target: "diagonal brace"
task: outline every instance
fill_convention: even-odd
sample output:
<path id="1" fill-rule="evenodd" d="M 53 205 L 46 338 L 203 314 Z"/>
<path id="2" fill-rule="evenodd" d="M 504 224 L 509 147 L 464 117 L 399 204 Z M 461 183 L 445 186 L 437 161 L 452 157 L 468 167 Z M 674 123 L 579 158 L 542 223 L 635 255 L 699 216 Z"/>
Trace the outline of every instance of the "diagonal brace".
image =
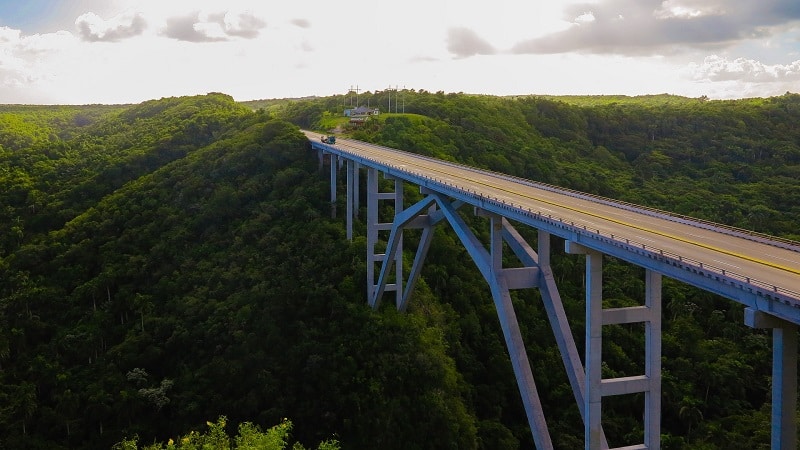
<path id="1" fill-rule="evenodd" d="M 388 275 L 394 266 L 395 256 L 399 248 L 399 244 L 402 238 L 402 231 L 418 216 L 426 209 L 435 203 L 436 199 L 431 196 L 429 196 L 396 215 L 392 225 L 388 242 L 376 287 L 369 304 L 374 308 L 379 307 L 381 298 L 385 290 L 388 279 Z M 396 284 L 401 284 L 403 280 L 396 280 Z M 415 258 L 415 264 L 417 264 L 417 258 Z M 406 293 L 405 299 L 409 293 Z"/>
<path id="2" fill-rule="evenodd" d="M 398 214 L 393 223 L 375 294 L 370 300 L 373 307 L 377 307 L 385 286 L 401 240 L 403 228 L 413 225 L 415 220 L 425 209 L 438 205 L 439 209 L 426 216 L 428 222 L 423 225 L 423 234 L 408 283 L 416 281 L 420 267 L 429 247 L 433 225 L 444 219 L 449 222 L 489 285 L 502 330 L 535 444 L 538 449 L 548 450 L 553 448 L 542 407 L 509 291 L 509 273 L 503 270 L 500 263 L 500 252 L 502 252 L 502 242 L 499 237 L 493 240 L 490 254 L 456 211 L 461 202 L 449 202 L 437 193 L 431 193 L 428 197 Z M 411 290 L 407 288 L 403 299 L 397 309 L 406 307 Z M 491 220 L 501 220 L 497 217 Z"/>
<path id="3" fill-rule="evenodd" d="M 397 310 L 402 312 L 406 310 L 417 281 L 418 281 L 422 266 L 429 250 L 433 235 L 433 227 L 430 223 L 423 226 L 423 230 L 417 250 L 400 303 L 397 306 Z"/>
<path id="4" fill-rule="evenodd" d="M 579 411 L 584 421 L 585 370 L 580 357 L 553 274 L 549 261 L 550 251 L 550 233 L 539 230 L 538 242 L 539 254 L 535 252 L 519 233 L 507 220 L 503 218 L 502 227 L 503 238 L 520 261 L 526 266 L 534 266 L 539 268 L 539 287 L 545 309 L 555 337 Z M 601 448 L 608 448 L 608 444 L 604 433 L 601 429 Z"/>

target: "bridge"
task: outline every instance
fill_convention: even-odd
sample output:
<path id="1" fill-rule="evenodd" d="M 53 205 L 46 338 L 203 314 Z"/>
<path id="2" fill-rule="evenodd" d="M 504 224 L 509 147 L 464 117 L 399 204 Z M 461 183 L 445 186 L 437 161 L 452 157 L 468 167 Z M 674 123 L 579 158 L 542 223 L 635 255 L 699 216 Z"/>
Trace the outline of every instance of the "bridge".
<path id="1" fill-rule="evenodd" d="M 406 310 L 432 238 L 432 228 L 445 221 L 451 225 L 489 285 L 536 447 L 545 450 L 553 446 L 510 296 L 511 289 L 539 289 L 584 426 L 586 450 L 609 449 L 601 423 L 602 397 L 644 393 L 644 440 L 618 449 L 660 449 L 662 282 L 664 275 L 745 305 L 745 325 L 773 330 L 771 449 L 797 449 L 796 407 L 797 403 L 797 326 L 800 322 L 800 243 L 791 241 L 479 169 L 349 139 L 337 139 L 335 145 L 322 142 L 318 133 L 304 131 L 322 166 L 326 156 L 330 162 L 331 200 L 334 216 L 339 172 L 346 166 L 346 223 L 348 239 L 352 239 L 354 218 L 359 208 L 362 170 L 366 172 L 367 290 L 369 304 L 377 309 L 385 295 L 393 292 L 396 308 Z M 564 238 L 566 253 L 585 255 L 585 350 L 582 363 L 550 265 L 551 235 Z M 606 325 L 644 323 L 645 363 L 644 374 L 610 379 L 601 378 L 602 327 Z M 609 255 L 645 269 L 645 286 L 640 307 L 602 308 L 603 255 Z M 490 243 L 481 243 L 457 211 L 463 207 L 472 207 L 475 214 L 488 218 Z M 403 231 L 414 228 L 423 230 L 409 274 L 403 274 Z M 404 205 L 403 183 L 417 184 L 425 198 L 412 205 Z M 394 216 L 390 222 L 381 222 L 377 209 L 381 201 L 394 205 Z M 537 236 L 535 251 L 514 226 L 535 227 Z M 521 267 L 503 268 L 504 242 L 520 262 Z M 380 191 L 379 174 L 391 181 L 389 191 Z"/>

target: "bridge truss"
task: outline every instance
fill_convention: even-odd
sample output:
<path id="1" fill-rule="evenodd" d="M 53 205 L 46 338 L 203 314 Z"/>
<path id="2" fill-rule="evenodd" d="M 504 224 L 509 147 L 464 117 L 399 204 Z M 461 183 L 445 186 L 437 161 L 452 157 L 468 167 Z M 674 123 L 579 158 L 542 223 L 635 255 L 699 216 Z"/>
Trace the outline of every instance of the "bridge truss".
<path id="1" fill-rule="evenodd" d="M 343 167 L 346 171 L 346 223 L 348 240 L 353 237 L 353 221 L 359 210 L 361 172 L 366 171 L 367 293 L 370 306 L 377 308 L 386 294 L 393 292 L 396 309 L 403 311 L 407 308 L 432 239 L 434 226 L 446 223 L 452 227 L 489 286 L 536 447 L 545 450 L 553 447 L 510 294 L 514 289 L 539 289 L 584 426 L 586 450 L 609 449 L 601 423 L 602 399 L 609 396 L 643 393 L 644 397 L 644 442 L 617 449 L 660 449 L 662 277 L 666 276 L 745 304 L 745 323 L 752 327 L 773 329 L 772 449 L 797 449 L 797 326 L 800 322 L 800 300 L 790 291 L 783 290 L 645 245 L 521 207 L 448 182 L 349 150 L 341 139 L 336 146 L 316 141 L 315 134 L 306 132 L 319 157 L 320 168 L 328 159 L 330 171 L 332 214 L 336 214 L 337 176 Z M 566 253 L 584 255 L 586 261 L 585 284 L 585 347 L 583 363 L 571 331 L 550 263 L 551 235 L 564 238 Z M 602 379 L 602 330 L 604 325 L 644 323 L 645 343 L 645 365 L 643 374 L 613 379 Z M 602 308 L 603 255 L 609 255 L 645 268 L 645 291 L 641 306 L 621 308 Z M 477 238 L 458 212 L 463 207 L 472 207 L 475 214 L 488 218 L 490 240 L 488 247 Z M 420 228 L 422 232 L 409 273 L 403 274 L 403 231 Z M 420 187 L 423 199 L 412 205 L 404 205 L 403 183 L 412 183 Z M 512 221 L 537 229 L 536 251 L 512 225 Z M 378 213 L 380 202 L 389 203 L 395 208 L 392 222 L 380 222 Z M 520 262 L 521 267 L 503 268 L 504 242 Z M 379 175 L 390 181 L 391 190 L 380 191 Z M 697 227 L 712 227 L 716 225 L 697 221 Z M 381 241 L 381 232 L 389 232 L 388 239 Z M 639 208 L 634 205 L 618 204 L 622 208 Z M 643 214 L 654 212 L 641 207 Z M 487 172 L 468 169 L 483 174 Z"/>

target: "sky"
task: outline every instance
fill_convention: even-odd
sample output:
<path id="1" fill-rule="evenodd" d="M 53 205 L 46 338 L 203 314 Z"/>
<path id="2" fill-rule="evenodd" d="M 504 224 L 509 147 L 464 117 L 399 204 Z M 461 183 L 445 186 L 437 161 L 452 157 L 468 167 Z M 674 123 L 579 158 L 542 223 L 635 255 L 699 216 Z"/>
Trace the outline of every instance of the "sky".
<path id="1" fill-rule="evenodd" d="M 345 94 L 352 88 L 374 92 L 392 88 L 497 95 L 624 95 L 669 94 L 720 99 L 773 96 L 800 91 L 800 0 L 394 0 L 347 2 L 307 0 L 0 0 L 0 103 L 53 104 L 134 103 L 164 97 L 224 92 L 240 101 Z"/>

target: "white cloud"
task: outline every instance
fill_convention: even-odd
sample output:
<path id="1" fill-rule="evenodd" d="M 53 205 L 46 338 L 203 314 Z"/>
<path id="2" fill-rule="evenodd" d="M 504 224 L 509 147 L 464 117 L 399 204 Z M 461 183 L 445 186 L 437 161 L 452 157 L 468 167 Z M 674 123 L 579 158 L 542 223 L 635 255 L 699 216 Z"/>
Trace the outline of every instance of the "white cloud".
<path id="1" fill-rule="evenodd" d="M 311 27 L 311 24 L 309 20 L 303 19 L 292 19 L 291 22 L 294 25 L 300 28 L 302 28 L 307 29 Z"/>
<path id="2" fill-rule="evenodd" d="M 497 52 L 487 41 L 482 38 L 474 31 L 467 28 L 460 27 L 448 29 L 447 38 L 447 49 L 457 57 L 462 58 L 477 55 L 490 55 Z"/>
<path id="3" fill-rule="evenodd" d="M 25 72 L 38 63 L 46 62 L 48 57 L 57 54 L 62 51 L 66 51 L 75 46 L 77 41 L 71 33 L 64 31 L 60 31 L 56 33 L 36 34 L 29 36 L 23 36 L 20 30 L 16 30 L 5 27 L 0 27 L 0 70 L 7 69 L 12 69 Z"/>
<path id="4" fill-rule="evenodd" d="M 21 35 L 21 31 L 7 27 L 0 27 L 0 44 L 5 44 L 14 42 L 18 41 Z M 5 48 L 5 45 L 2 46 Z"/>
<path id="5" fill-rule="evenodd" d="M 577 24 L 594 22 L 596 19 L 593 13 L 594 12 L 589 11 L 582 14 L 575 18 L 573 22 Z"/>
<path id="6" fill-rule="evenodd" d="M 141 35 L 147 26 L 145 19 L 140 13 L 127 13 L 105 20 L 93 12 L 88 12 L 78 17 L 75 22 L 79 34 L 82 39 L 89 42 L 117 42 L 121 40 Z"/>
<path id="7" fill-rule="evenodd" d="M 182 41 L 193 42 L 197 43 L 202 42 L 210 42 L 226 40 L 219 23 L 211 23 L 201 20 L 199 12 L 195 12 L 188 15 L 168 18 L 163 33 L 167 37 Z"/>
<path id="8" fill-rule="evenodd" d="M 266 28 L 266 22 L 250 12 L 229 12 L 225 13 L 224 17 L 222 21 L 225 33 L 230 36 L 236 36 L 249 39 L 257 37 L 261 29 Z"/>
<path id="9" fill-rule="evenodd" d="M 800 84 L 800 60 L 795 61 L 788 64 L 766 64 L 757 60 L 745 58 L 736 58 L 732 59 L 716 55 L 705 57 L 702 63 L 692 63 L 686 66 L 682 75 L 684 79 L 689 80 L 695 85 L 695 89 L 713 98 L 769 97 L 783 94 L 787 92 L 797 92 Z"/>
<path id="10" fill-rule="evenodd" d="M 712 15 L 724 15 L 725 11 L 722 5 L 716 5 L 712 2 L 693 0 L 664 0 L 660 8 L 654 11 L 654 16 L 658 19 L 669 19 L 673 18 L 682 19 L 689 19 Z"/>
<path id="11" fill-rule="evenodd" d="M 209 42 L 226 41 L 233 37 L 252 39 L 257 37 L 262 29 L 266 27 L 266 22 L 250 12 L 245 11 L 241 12 L 228 11 L 213 13 L 203 13 L 198 10 L 187 15 L 175 16 L 168 18 L 163 33 L 166 37 L 189 42 Z"/>
<path id="12" fill-rule="evenodd" d="M 53 33 L 24 36 L 21 31 L 5 27 L 0 27 L 0 97 L 4 103 L 26 103 L 43 101 L 47 96 L 39 90 L 43 83 L 48 83 L 54 79 L 57 69 L 52 66 L 52 62 L 63 54 L 71 54 L 78 41 L 71 33 L 64 31 Z"/>
<path id="13" fill-rule="evenodd" d="M 732 60 L 715 55 L 705 57 L 702 64 L 693 63 L 689 65 L 690 77 L 696 81 L 707 81 L 714 82 L 735 81 L 747 83 L 783 83 L 800 81 L 800 59 L 789 64 L 780 64 L 768 65 L 752 59 L 738 58 Z"/>

